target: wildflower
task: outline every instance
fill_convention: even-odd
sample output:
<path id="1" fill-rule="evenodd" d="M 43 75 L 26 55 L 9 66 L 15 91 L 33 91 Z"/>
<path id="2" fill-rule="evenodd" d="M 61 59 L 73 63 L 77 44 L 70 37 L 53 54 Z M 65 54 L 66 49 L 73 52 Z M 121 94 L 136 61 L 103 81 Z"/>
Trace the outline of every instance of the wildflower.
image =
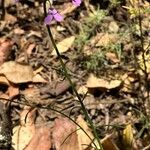
<path id="1" fill-rule="evenodd" d="M 72 3 L 76 6 L 80 6 L 81 2 L 81 0 L 72 0 Z"/>
<path id="2" fill-rule="evenodd" d="M 63 16 L 62 16 L 58 13 L 56 9 L 49 9 L 48 14 L 45 18 L 44 21 L 46 25 L 49 25 L 52 21 L 53 19 L 59 22 L 61 22 L 63 20 Z"/>

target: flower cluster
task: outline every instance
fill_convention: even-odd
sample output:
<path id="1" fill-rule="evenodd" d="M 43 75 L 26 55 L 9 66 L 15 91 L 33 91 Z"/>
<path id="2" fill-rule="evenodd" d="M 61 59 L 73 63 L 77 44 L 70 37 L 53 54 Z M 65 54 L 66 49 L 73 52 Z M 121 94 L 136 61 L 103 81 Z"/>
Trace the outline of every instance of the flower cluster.
<path id="1" fill-rule="evenodd" d="M 57 12 L 57 10 L 53 8 L 50 8 L 48 11 L 48 15 L 45 17 L 44 22 L 47 26 L 48 25 L 52 22 L 53 19 L 59 22 L 61 22 L 63 20 L 63 16 Z M 78 6 L 76 7 L 80 6 L 81 2 L 81 0 L 72 0 L 73 5 Z"/>

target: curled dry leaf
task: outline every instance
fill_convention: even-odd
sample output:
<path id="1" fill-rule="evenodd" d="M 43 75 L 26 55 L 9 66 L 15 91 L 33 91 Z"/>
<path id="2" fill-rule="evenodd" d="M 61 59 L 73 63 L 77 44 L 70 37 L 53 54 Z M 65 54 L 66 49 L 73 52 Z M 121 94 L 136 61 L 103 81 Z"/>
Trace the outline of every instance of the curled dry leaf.
<path id="1" fill-rule="evenodd" d="M 72 45 L 75 39 L 75 37 L 73 36 L 70 37 L 63 40 L 57 44 L 57 47 L 60 53 L 63 53 L 67 51 L 68 49 L 69 51 L 69 49 Z M 51 54 L 55 56 L 57 56 L 55 49 L 54 48 Z"/>
<path id="2" fill-rule="evenodd" d="M 21 83 L 31 82 L 32 80 L 34 75 L 33 72 L 32 68 L 28 65 L 18 63 L 14 61 L 8 61 L 10 62 L 6 62 L 0 66 L 0 74 L 4 75 L 9 81 L 16 84 Z"/>
<path id="3" fill-rule="evenodd" d="M 42 38 L 42 36 L 41 32 L 31 30 L 29 34 L 28 33 L 28 38 L 32 36 L 33 36 L 37 37 Z"/>
<path id="4" fill-rule="evenodd" d="M 34 43 L 30 43 L 32 44 L 29 44 L 28 48 L 26 50 L 27 55 L 29 56 L 33 53 L 32 52 L 36 45 Z"/>

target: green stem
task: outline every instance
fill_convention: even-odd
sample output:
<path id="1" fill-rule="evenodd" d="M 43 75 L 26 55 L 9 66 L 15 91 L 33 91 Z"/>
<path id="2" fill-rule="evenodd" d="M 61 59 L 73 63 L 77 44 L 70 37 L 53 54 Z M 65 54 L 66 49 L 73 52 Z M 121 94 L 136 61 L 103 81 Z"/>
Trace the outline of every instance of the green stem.
<path id="1" fill-rule="evenodd" d="M 100 149 L 101 150 L 103 150 L 103 148 L 100 142 L 100 140 L 95 127 L 93 124 L 92 120 L 90 118 L 86 109 L 82 100 L 75 87 L 74 86 L 74 85 L 71 79 L 69 74 L 68 73 L 64 63 L 62 59 L 58 49 L 56 45 L 55 41 L 51 32 L 49 25 L 45 26 L 47 27 L 48 33 L 51 41 L 53 45 L 59 59 L 62 67 L 63 68 L 65 77 L 66 77 L 70 84 L 73 90 L 79 101 L 83 112 L 91 127 L 93 131 L 94 136 L 96 139 L 99 145 Z M 48 0 L 45 0 L 44 3 L 44 16 L 46 17 L 47 14 L 46 9 L 46 1 Z M 97 149 L 98 150 L 99 150 L 97 146 L 96 146 L 94 142 L 93 143 Z"/>

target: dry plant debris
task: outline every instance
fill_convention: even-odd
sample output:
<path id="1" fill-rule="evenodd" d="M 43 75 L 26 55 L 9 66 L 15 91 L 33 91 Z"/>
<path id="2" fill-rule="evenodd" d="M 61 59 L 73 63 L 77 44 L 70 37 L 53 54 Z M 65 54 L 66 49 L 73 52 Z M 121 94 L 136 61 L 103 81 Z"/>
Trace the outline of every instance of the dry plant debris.
<path id="1" fill-rule="evenodd" d="M 9 54 L 10 56 L 12 45 L 13 47 L 13 42 L 10 40 L 2 39 L 1 37 L 0 42 L 0 64 L 1 64 L 8 59 Z"/>
<path id="2" fill-rule="evenodd" d="M 16 84 L 20 83 L 31 82 L 33 78 L 34 75 L 33 72 L 32 68 L 28 65 L 24 64 L 21 64 L 14 61 L 10 61 L 3 63 L 0 67 L 0 74 L 4 75 L 9 81 Z"/>
<path id="3" fill-rule="evenodd" d="M 91 74 L 88 79 L 87 81 L 87 85 L 86 86 L 90 89 L 96 89 L 96 88 L 102 91 L 105 91 L 113 89 L 118 88 L 121 86 L 122 82 L 121 80 L 111 80 L 110 82 L 104 79 L 98 78 L 92 74 Z"/>
<path id="4" fill-rule="evenodd" d="M 20 125 L 15 127 L 13 130 L 13 134 L 12 141 L 14 144 L 13 143 L 13 148 L 16 150 L 23 150 L 29 143 L 35 132 L 35 125 L 34 123 L 36 111 L 34 110 L 30 111 L 30 108 L 25 108 L 20 115 L 20 120 L 21 124 Z"/>
<path id="5" fill-rule="evenodd" d="M 60 54 L 66 52 L 68 49 L 69 51 L 69 47 L 70 49 L 75 39 L 74 35 L 73 37 L 72 35 L 71 37 L 64 39 L 60 42 L 57 44 L 57 47 L 60 53 Z M 52 55 L 58 56 L 57 55 L 57 54 L 55 50 L 54 48 L 51 54 Z"/>
<path id="6" fill-rule="evenodd" d="M 81 7 L 77 7 L 73 6 L 70 0 L 64 1 L 53 1 L 54 6 L 60 14 L 64 15 L 64 19 L 61 23 L 52 22 L 51 29 L 57 44 L 58 49 L 73 81 L 75 86 L 82 97 L 86 96 L 83 102 L 86 106 L 88 112 L 98 130 L 97 131 L 102 138 L 101 142 L 105 150 L 144 150 L 149 149 L 149 115 L 146 114 L 149 107 L 148 99 L 150 75 L 150 66 L 149 43 L 150 25 L 149 4 L 148 0 L 143 1 L 139 0 L 120 1 L 101 1 L 83 0 Z M 15 150 L 48 150 L 51 148 L 56 148 L 56 150 L 94 150 L 95 148 L 92 142 L 82 130 L 67 118 L 64 118 L 49 108 L 54 108 L 64 112 L 72 118 L 78 118 L 74 120 L 79 123 L 92 139 L 94 138 L 88 123 L 83 118 L 79 104 L 76 100 L 76 96 L 72 90 L 68 81 L 64 77 L 63 71 L 61 67 L 56 53 L 49 39 L 43 20 L 43 8 L 41 0 L 24 0 L 17 3 L 12 0 L 5 0 L 4 6 L 2 6 L 2 0 L 0 0 L 0 7 L 4 9 L 4 15 L 0 9 L 0 16 L 2 19 L 0 23 L 0 99 L 1 103 L 6 104 L 11 101 L 10 108 L 13 125 L 13 137 L 12 145 Z M 141 17 L 137 16 L 139 12 L 142 12 Z M 139 22 L 139 17 L 141 20 L 141 28 Z M 30 107 L 23 106 L 30 105 Z M 97 144 L 94 139 L 94 143 Z"/>

